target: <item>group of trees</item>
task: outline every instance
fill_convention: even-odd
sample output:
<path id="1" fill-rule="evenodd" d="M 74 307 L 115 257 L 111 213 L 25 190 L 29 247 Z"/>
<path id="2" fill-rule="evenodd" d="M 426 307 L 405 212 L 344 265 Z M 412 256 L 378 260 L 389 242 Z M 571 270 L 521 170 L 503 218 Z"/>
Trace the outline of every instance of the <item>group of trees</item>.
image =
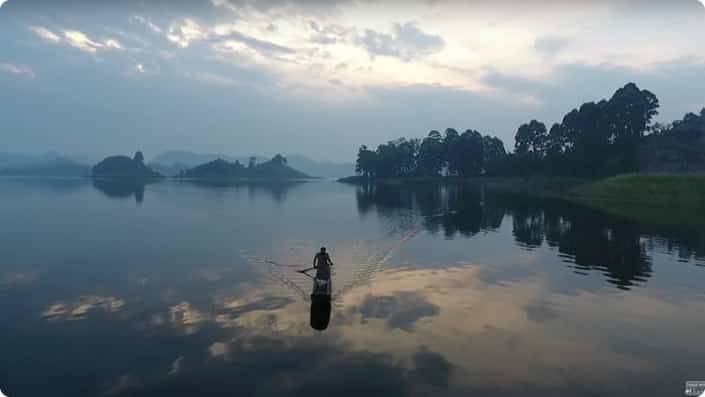
<path id="1" fill-rule="evenodd" d="M 637 170 L 636 154 L 638 144 L 650 130 L 652 119 L 658 114 L 659 102 L 656 96 L 648 90 L 641 90 L 633 83 L 629 83 L 615 92 L 609 100 L 604 99 L 598 102 L 587 102 L 565 115 L 561 123 L 554 123 L 549 130 L 544 123 L 534 120 L 519 127 L 515 137 L 514 168 L 522 173 L 537 173 L 553 175 L 564 175 L 588 177 L 609 175 L 624 172 L 632 172 Z"/>
<path id="2" fill-rule="evenodd" d="M 202 179 L 276 179 L 280 180 L 287 179 L 306 179 L 311 177 L 288 166 L 287 159 L 280 154 L 278 154 L 268 161 L 258 164 L 255 157 L 250 158 L 247 167 L 238 161 L 230 162 L 222 159 L 218 159 L 180 172 L 179 178 Z"/>
<path id="3" fill-rule="evenodd" d="M 445 130 L 444 135 L 434 129 L 423 140 L 401 138 L 378 146 L 374 151 L 363 145 L 359 149 L 356 167 L 357 173 L 368 178 L 378 177 L 383 178 L 417 176 L 434 176 L 447 175 L 468 177 L 483 174 L 503 160 L 507 154 L 502 141 L 498 138 L 485 136 L 474 130 L 468 130 L 460 134 L 454 129 L 450 128 Z"/>
<path id="4" fill-rule="evenodd" d="M 378 146 L 375 151 L 363 146 L 359 148 L 356 170 L 358 174 L 368 178 L 380 177 L 435 176 L 443 175 L 468 177 L 482 174 L 524 176 L 536 174 L 583 177 L 599 177 L 638 170 L 638 148 L 648 134 L 666 134 L 683 130 L 685 126 L 699 126 L 700 131 L 705 131 L 705 108 L 700 115 L 688 114 L 685 118 L 670 125 L 652 124 L 653 118 L 658 114 L 659 102 L 657 97 L 648 90 L 643 90 L 633 83 L 628 83 L 614 93 L 610 99 L 585 103 L 565 115 L 560 123 L 555 123 L 549 128 L 541 121 L 533 120 L 520 126 L 516 132 L 514 153 L 507 153 L 501 140 L 495 137 L 484 136 L 477 131 L 470 129 L 461 134 L 453 129 L 447 129 L 444 134 L 434 130 L 421 140 L 401 138 Z"/>
<path id="5" fill-rule="evenodd" d="M 91 173 L 92 177 L 107 178 L 139 179 L 160 178 L 164 176 L 152 170 L 144 164 L 144 157 L 142 151 L 137 151 L 133 158 L 124 155 L 110 156 L 101 161 L 92 168 Z"/>

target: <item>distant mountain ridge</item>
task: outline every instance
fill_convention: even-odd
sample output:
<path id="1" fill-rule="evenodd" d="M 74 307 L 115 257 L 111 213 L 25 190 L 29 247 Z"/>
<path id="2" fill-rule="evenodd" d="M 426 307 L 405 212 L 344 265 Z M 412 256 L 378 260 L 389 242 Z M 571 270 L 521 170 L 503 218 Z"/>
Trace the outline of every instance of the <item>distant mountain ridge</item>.
<path id="1" fill-rule="evenodd" d="M 237 156 L 209 153 L 197 153 L 186 151 L 168 151 L 159 154 L 153 158 L 149 164 L 151 168 L 168 176 L 175 176 L 189 168 L 220 159 L 232 163 L 238 162 L 244 164 L 249 162 L 250 157 L 254 157 L 258 163 L 265 162 L 268 158 L 263 156 Z M 339 163 L 313 160 L 305 156 L 295 155 L 286 155 L 287 165 L 310 176 L 327 178 L 345 176 L 354 174 L 355 166 L 353 163 Z"/>
<path id="2" fill-rule="evenodd" d="M 37 176 L 60 177 L 80 177 L 90 175 L 90 166 L 73 160 L 54 152 L 49 152 L 42 155 L 36 156 L 22 154 L 8 153 L 0 153 L 0 175 L 5 176 Z"/>
<path id="3" fill-rule="evenodd" d="M 70 157 L 54 152 L 49 152 L 40 155 L 0 152 L 0 176 L 48 176 L 77 177 L 90 176 L 93 172 L 90 164 L 83 161 L 78 161 Z M 232 163 L 248 164 L 251 157 L 255 157 L 255 162 L 259 164 L 266 162 L 269 158 L 262 156 L 236 156 L 208 153 L 198 153 L 187 151 L 169 151 L 157 154 L 146 166 L 153 171 L 165 176 L 174 177 L 187 170 L 219 159 Z M 339 163 L 327 161 L 317 161 L 305 156 L 295 154 L 286 156 L 288 166 L 310 177 L 332 178 L 355 174 L 355 165 L 351 163 Z"/>
<path id="4" fill-rule="evenodd" d="M 60 177 L 81 177 L 90 175 L 90 166 L 76 162 L 72 160 L 64 158 L 58 158 L 53 160 L 49 160 L 41 163 L 32 163 L 27 165 L 10 168 L 0 169 L 0 175 L 5 176 L 37 176 Z"/>
<path id="5" fill-rule="evenodd" d="M 288 155 L 287 157 L 289 165 L 301 171 L 313 176 L 327 178 L 333 178 L 342 177 L 355 174 L 355 164 L 350 162 L 346 163 L 340 163 L 325 161 L 317 161 L 301 155 Z"/>

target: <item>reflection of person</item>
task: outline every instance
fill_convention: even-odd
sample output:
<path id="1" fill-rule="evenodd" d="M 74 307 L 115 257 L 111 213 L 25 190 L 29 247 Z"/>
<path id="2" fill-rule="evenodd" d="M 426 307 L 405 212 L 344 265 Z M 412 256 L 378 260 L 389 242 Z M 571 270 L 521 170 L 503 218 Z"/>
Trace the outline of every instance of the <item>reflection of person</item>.
<path id="1" fill-rule="evenodd" d="M 330 271 L 333 264 L 327 252 L 325 247 L 322 247 L 319 252 L 315 255 L 313 262 L 313 268 L 317 270 L 316 278 L 326 280 L 330 279 Z"/>

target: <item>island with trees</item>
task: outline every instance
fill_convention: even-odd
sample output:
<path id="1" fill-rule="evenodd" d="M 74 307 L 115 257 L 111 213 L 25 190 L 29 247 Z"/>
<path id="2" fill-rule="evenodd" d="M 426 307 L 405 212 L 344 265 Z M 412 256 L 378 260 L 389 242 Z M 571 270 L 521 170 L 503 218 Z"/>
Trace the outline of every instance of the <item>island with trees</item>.
<path id="1" fill-rule="evenodd" d="M 163 178 L 162 175 L 148 167 L 144 163 L 144 157 L 142 151 L 137 151 L 132 158 L 123 155 L 109 156 L 94 166 L 91 175 L 95 178 L 128 179 L 143 180 Z"/>
<path id="2" fill-rule="evenodd" d="M 401 138 L 380 145 L 374 150 L 364 145 L 359 148 L 356 164 L 357 176 L 340 179 L 341 182 L 358 183 L 421 180 L 470 180 L 490 182 L 505 179 L 516 185 L 539 180 L 561 187 L 559 194 L 588 196 L 619 199 L 631 188 L 630 196 L 649 193 L 656 189 L 672 190 L 669 197 L 688 196 L 689 201 L 703 201 L 705 197 L 705 177 L 682 174 L 705 171 L 705 108 L 699 114 L 689 113 L 681 119 L 666 125 L 653 122 L 659 108 L 658 98 L 652 92 L 639 88 L 635 83 L 628 83 L 607 99 L 585 103 L 567 113 L 562 120 L 547 127 L 542 121 L 532 120 L 517 127 L 513 151 L 508 151 L 500 139 L 471 129 L 462 132 L 449 128 L 442 133 L 433 129 L 424 139 Z M 615 185 L 627 186 L 623 189 L 614 189 Z M 616 182 L 609 179 L 620 175 Z"/>
<path id="3" fill-rule="evenodd" d="M 310 176 L 287 165 L 287 159 L 280 154 L 276 154 L 272 159 L 258 164 L 255 157 L 250 158 L 247 165 L 243 165 L 238 161 L 230 162 L 222 159 L 218 159 L 183 171 L 177 177 L 181 179 L 233 180 L 296 180 L 313 179 Z"/>

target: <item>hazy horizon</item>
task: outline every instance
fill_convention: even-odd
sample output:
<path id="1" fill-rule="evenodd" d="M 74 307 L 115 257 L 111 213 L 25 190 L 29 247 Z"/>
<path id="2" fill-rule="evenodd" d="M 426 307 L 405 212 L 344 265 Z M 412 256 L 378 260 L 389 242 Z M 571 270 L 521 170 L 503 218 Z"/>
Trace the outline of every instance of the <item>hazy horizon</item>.
<path id="1" fill-rule="evenodd" d="M 194 155 L 201 157 L 208 157 L 217 156 L 227 160 L 230 159 L 236 159 L 240 161 L 246 160 L 250 157 L 255 156 L 259 162 L 272 158 L 277 154 L 282 154 L 285 158 L 296 157 L 300 157 L 320 163 L 330 163 L 342 165 L 346 165 L 354 163 L 354 159 L 346 161 L 323 160 L 314 158 L 297 153 L 288 153 L 284 152 L 268 155 L 264 155 L 260 153 L 239 153 L 217 152 L 200 152 L 183 149 L 165 150 L 152 153 L 146 153 L 142 150 L 138 148 L 133 151 L 118 152 L 103 154 L 94 153 L 80 154 L 67 153 L 54 150 L 39 150 L 32 152 L 0 151 L 0 155 L 14 155 L 25 156 L 37 160 L 43 157 L 51 158 L 60 157 L 65 158 L 89 165 L 92 165 L 100 161 L 109 156 L 122 155 L 131 157 L 138 151 L 143 152 L 146 164 L 154 162 L 159 163 L 158 159 L 160 156 L 177 154 Z M 24 165 L 21 161 L 18 165 Z"/>
<path id="2" fill-rule="evenodd" d="M 0 106 L 3 116 L 3 152 L 39 154 L 50 150 L 83 159 L 144 151 L 148 160 L 165 151 L 271 156 L 277 153 L 297 153 L 316 160 L 352 162 L 359 145 L 374 146 L 399 137 L 423 137 L 430 129 L 475 129 L 486 135 L 498 135 L 511 150 L 517 126 L 534 118 L 550 124 L 581 103 L 606 98 L 630 80 L 655 93 L 661 102 L 659 121 L 668 122 L 705 107 L 705 48 L 694 38 L 705 37 L 705 8 L 696 0 L 660 2 L 646 0 L 588 1 L 416 1 L 251 1 L 247 0 L 175 1 L 88 1 L 0 0 L 0 85 Z"/>

